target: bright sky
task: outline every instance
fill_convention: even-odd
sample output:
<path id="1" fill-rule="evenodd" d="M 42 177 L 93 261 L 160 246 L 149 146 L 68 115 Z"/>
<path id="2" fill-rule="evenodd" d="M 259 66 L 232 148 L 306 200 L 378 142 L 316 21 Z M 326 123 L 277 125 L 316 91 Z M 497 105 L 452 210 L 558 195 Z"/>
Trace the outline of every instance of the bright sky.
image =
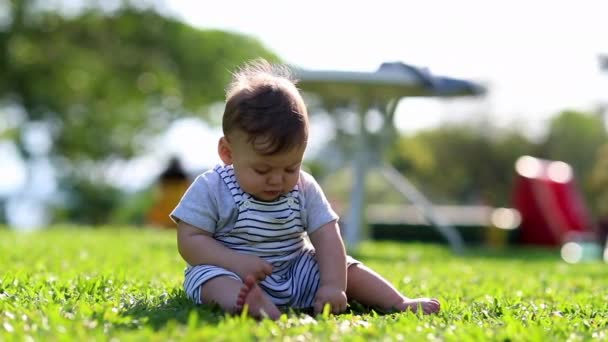
<path id="1" fill-rule="evenodd" d="M 201 28 L 215 28 L 244 33 L 256 37 L 288 63 L 304 68 L 319 69 L 374 71 L 383 61 L 398 61 L 431 68 L 431 72 L 479 80 L 489 85 L 491 95 L 476 112 L 488 112 L 501 123 L 522 122 L 531 129 L 536 129 L 549 117 L 563 108 L 594 109 L 600 100 L 608 100 L 608 73 L 600 74 L 597 61 L 598 52 L 608 52 L 608 1 L 482 1 L 471 0 L 461 1 L 341 1 L 309 0 L 300 2 L 270 1 L 226 1 L 168 0 L 169 7 L 187 22 Z M 422 114 L 402 116 L 400 127 L 410 130 L 431 126 L 441 121 L 450 119 L 450 110 L 443 105 L 422 103 L 407 108 Z"/>

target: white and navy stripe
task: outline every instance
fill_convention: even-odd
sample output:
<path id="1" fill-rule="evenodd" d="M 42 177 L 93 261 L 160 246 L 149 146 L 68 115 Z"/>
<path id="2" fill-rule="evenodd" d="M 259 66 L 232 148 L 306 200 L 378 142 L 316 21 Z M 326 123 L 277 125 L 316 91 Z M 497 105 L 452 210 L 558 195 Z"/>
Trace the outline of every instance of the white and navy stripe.
<path id="1" fill-rule="evenodd" d="M 307 247 L 298 186 L 273 202 L 263 202 L 257 200 L 241 189 L 236 180 L 232 166 L 217 166 L 215 170 L 225 182 L 233 197 L 238 208 L 238 216 L 235 226 L 229 231 L 219 230 L 214 234 L 214 238 L 229 248 L 243 253 L 256 255 L 273 264 L 273 273 L 260 283 L 261 288 L 268 294 L 276 305 L 299 308 L 312 306 L 319 283 L 319 271 L 314 255 L 314 251 Z M 207 281 L 219 276 L 227 276 L 240 279 L 235 273 L 213 265 L 197 265 L 186 269 L 184 287 L 189 297 L 197 303 L 201 303 L 200 288 Z"/>

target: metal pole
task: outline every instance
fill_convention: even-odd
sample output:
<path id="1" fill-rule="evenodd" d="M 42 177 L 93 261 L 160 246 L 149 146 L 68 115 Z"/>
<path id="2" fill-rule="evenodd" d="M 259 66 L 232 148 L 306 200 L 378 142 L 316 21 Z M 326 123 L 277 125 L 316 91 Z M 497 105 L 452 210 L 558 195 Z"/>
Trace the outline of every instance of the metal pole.
<path id="1" fill-rule="evenodd" d="M 353 165 L 353 171 L 351 200 L 347 224 L 345 232 L 345 243 L 350 248 L 356 248 L 361 240 L 362 233 L 363 218 L 365 199 L 365 182 L 369 164 L 368 141 L 368 134 L 365 125 L 365 116 L 368 110 L 367 103 L 362 101 L 357 108 L 359 119 L 359 133 L 355 138 L 357 149 L 354 156 Z"/>
<path id="2" fill-rule="evenodd" d="M 431 202 L 419 191 L 400 173 L 389 164 L 387 162 L 382 169 L 382 172 L 385 177 L 403 196 L 414 204 L 417 208 L 421 209 L 424 216 L 446 239 L 455 253 L 462 253 L 464 250 L 464 242 L 458 231 L 440 216 L 435 211 Z"/>

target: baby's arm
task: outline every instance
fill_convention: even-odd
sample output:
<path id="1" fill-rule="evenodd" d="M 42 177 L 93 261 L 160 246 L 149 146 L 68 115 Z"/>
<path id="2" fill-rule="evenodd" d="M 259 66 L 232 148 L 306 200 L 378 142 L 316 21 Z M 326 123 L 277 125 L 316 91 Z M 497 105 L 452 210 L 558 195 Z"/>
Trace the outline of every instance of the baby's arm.
<path id="1" fill-rule="evenodd" d="M 253 275 L 257 280 L 261 280 L 272 273 L 272 265 L 257 256 L 239 253 L 226 247 L 212 237 L 211 233 L 195 227 L 183 221 L 178 222 L 177 237 L 178 250 L 183 259 L 191 265 L 199 265 L 201 264 L 214 265 L 221 267 L 236 273 L 243 279 L 248 275 Z"/>
<path id="2" fill-rule="evenodd" d="M 323 306 L 328 302 L 331 306 L 332 312 L 337 313 L 344 311 L 347 303 L 346 294 L 346 255 L 344 245 L 340 236 L 338 226 L 336 221 L 332 221 L 323 226 L 310 234 L 310 239 L 316 251 L 316 258 L 320 271 L 320 285 L 315 298 L 314 308 L 317 313 L 322 311 Z"/>

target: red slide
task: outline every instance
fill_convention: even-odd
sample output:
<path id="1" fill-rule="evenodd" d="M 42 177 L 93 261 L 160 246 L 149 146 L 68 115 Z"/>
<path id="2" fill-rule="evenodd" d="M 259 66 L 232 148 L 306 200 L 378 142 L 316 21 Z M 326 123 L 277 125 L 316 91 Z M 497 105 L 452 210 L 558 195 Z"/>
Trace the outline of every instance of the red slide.
<path id="1" fill-rule="evenodd" d="M 520 242 L 526 244 L 553 246 L 559 246 L 567 240 L 569 236 L 594 232 L 593 220 L 586 208 L 583 198 L 576 186 L 572 169 L 568 164 L 561 161 L 545 160 L 528 156 L 523 156 L 518 159 L 515 166 L 516 174 L 513 196 L 513 206 L 521 213 Z"/>

